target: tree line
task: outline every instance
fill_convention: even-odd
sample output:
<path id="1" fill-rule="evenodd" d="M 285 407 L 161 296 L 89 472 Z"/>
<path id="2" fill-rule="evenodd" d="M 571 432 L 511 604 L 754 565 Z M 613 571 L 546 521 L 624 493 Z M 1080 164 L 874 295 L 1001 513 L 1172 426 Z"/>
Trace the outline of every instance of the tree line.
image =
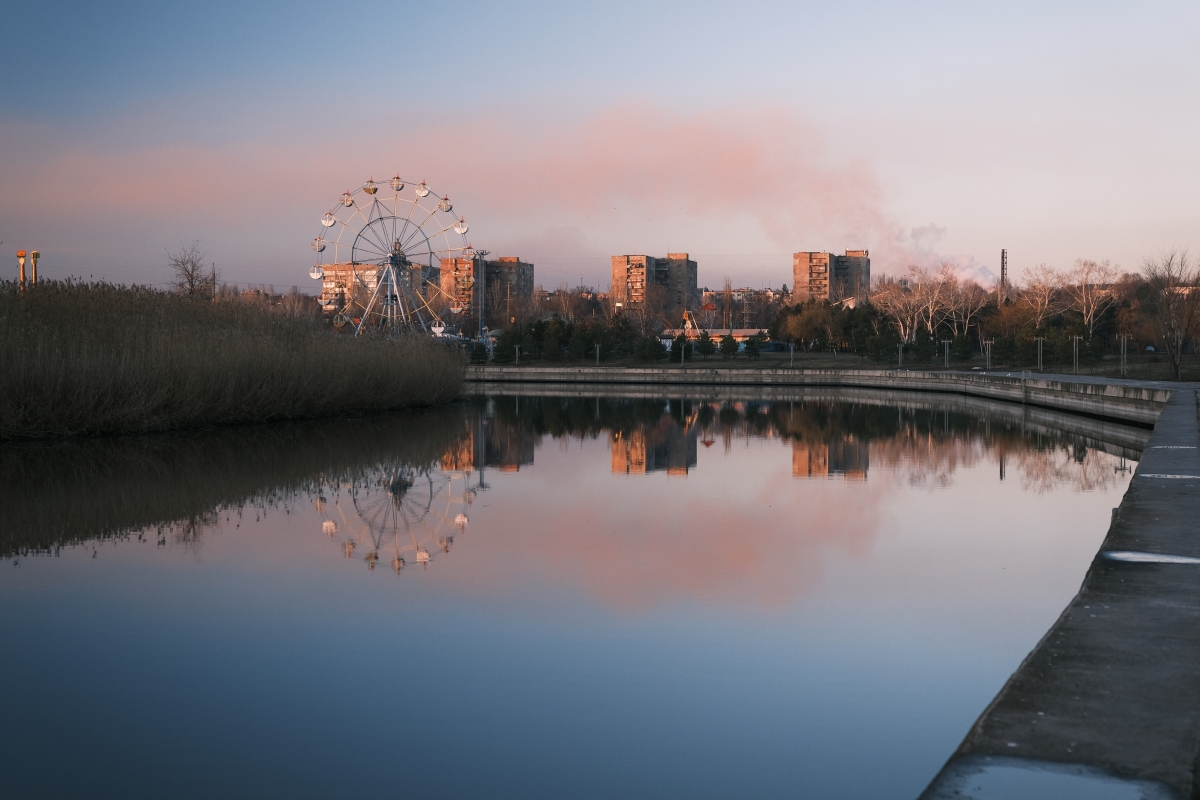
<path id="1" fill-rule="evenodd" d="M 989 343 L 996 364 L 1031 365 L 1036 362 L 1039 339 L 1048 364 L 1070 363 L 1078 346 L 1082 362 L 1094 361 L 1119 347 L 1120 336 L 1139 351 L 1149 346 L 1167 356 L 1174 376 L 1180 377 L 1182 356 L 1193 351 L 1200 332 L 1200 271 L 1196 260 L 1187 251 L 1169 251 L 1145 260 L 1139 272 L 1124 273 L 1108 261 L 1077 260 L 1069 270 L 1058 270 L 1043 264 L 1029 270 L 1022 285 L 986 289 L 973 280 L 961 280 L 951 264 L 935 270 L 913 266 L 904 276 L 879 278 L 865 301 L 813 301 L 784 308 L 770 326 L 772 340 L 789 342 L 803 350 L 852 352 L 877 360 L 896 358 L 900 349 L 917 360 L 934 360 L 948 344 L 951 356 L 958 360 L 969 358 Z"/>

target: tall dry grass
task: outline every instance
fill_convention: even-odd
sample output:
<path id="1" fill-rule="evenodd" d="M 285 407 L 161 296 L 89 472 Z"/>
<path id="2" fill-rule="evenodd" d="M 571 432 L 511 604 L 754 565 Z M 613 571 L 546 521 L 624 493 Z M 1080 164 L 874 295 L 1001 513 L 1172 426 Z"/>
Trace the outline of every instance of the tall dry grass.
<path id="1" fill-rule="evenodd" d="M 459 354 L 426 337 L 358 338 L 336 335 L 319 322 L 238 302 L 207 302 L 143 287 L 44 281 L 20 295 L 12 282 L 0 285 L 0 438 L 11 439 L 106 433 L 138 433 L 285 419 L 299 419 L 440 404 L 460 396 L 463 363 Z"/>

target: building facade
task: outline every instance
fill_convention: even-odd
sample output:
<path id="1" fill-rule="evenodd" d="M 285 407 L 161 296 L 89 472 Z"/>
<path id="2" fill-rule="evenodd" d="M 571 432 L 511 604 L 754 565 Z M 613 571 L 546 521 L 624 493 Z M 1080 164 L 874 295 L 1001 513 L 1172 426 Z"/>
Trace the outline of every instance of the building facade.
<path id="1" fill-rule="evenodd" d="M 865 297 L 870 290 L 870 267 L 869 250 L 847 250 L 844 255 L 836 255 L 826 252 L 798 252 L 793 255 L 793 279 L 792 296 L 795 302 L 800 303 L 813 299 L 832 301 Z"/>
<path id="2" fill-rule="evenodd" d="M 501 257 L 485 262 L 486 286 L 489 291 L 496 286 L 504 297 L 508 297 L 528 299 L 532 297 L 534 289 L 534 264 L 521 261 L 519 257 L 512 257 Z"/>
<path id="3" fill-rule="evenodd" d="M 534 265 L 514 256 L 487 260 L 476 258 L 441 258 L 439 284 L 443 297 L 454 306 L 466 311 L 475 308 L 476 293 L 480 288 L 478 282 L 481 271 L 484 279 L 483 291 L 497 293 L 492 295 L 498 299 L 515 298 L 530 299 L 534 294 Z"/>
<path id="4" fill-rule="evenodd" d="M 360 304 L 365 303 L 375 292 L 378 282 L 378 276 L 384 269 L 371 264 L 336 263 L 323 266 L 322 290 L 318 301 L 327 314 L 343 308 L 349 300 L 354 299 Z M 415 297 L 424 295 L 423 272 L 421 266 L 414 266 L 397 270 L 397 280 Z"/>
<path id="5" fill-rule="evenodd" d="M 610 295 L 614 302 L 627 306 L 639 306 L 644 304 L 655 287 L 661 287 L 667 308 L 680 309 L 696 308 L 699 304 L 698 275 L 697 261 L 691 260 L 688 253 L 669 253 L 665 258 L 643 255 L 621 255 L 612 257 L 612 286 Z"/>

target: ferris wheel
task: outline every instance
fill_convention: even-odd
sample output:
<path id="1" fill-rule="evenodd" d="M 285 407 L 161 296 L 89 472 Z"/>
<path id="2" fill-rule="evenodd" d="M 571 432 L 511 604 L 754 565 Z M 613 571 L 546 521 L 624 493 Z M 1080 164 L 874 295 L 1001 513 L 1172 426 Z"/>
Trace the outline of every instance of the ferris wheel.
<path id="1" fill-rule="evenodd" d="M 477 491 L 468 485 L 466 473 L 396 463 L 385 465 L 367 480 L 331 487 L 332 501 L 323 492 L 313 501 L 322 517 L 322 531 L 333 541 L 337 542 L 346 558 L 352 558 L 361 546 L 367 549 L 364 559 L 372 572 L 380 560 L 390 555 L 390 564 L 398 575 L 408 565 L 427 566 L 437 552 L 448 553 L 456 535 L 464 532 L 468 524 L 467 510 Z"/>
<path id="2" fill-rule="evenodd" d="M 441 334 L 445 328 L 440 311 L 462 311 L 455 293 L 444 292 L 438 279 L 442 259 L 469 259 L 471 266 L 457 282 L 473 284 L 475 252 L 465 238 L 469 226 L 464 218 L 456 213 L 448 195 L 439 196 L 423 181 L 412 186 L 398 175 L 378 184 L 372 178 L 356 189 L 344 191 L 320 221 L 321 229 L 310 245 L 318 257 L 309 274 L 313 279 L 323 281 L 321 299 L 324 308 L 335 312 L 334 323 L 340 327 L 353 321 L 355 336 L 371 330 L 419 330 Z"/>

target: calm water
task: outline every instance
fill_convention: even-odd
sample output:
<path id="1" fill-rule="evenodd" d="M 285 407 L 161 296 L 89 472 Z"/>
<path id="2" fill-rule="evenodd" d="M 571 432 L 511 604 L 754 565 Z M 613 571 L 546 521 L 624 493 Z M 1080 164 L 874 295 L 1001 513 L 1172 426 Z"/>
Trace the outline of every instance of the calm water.
<path id="1" fill-rule="evenodd" d="M 1031 420 L 1020 410 L 934 397 L 867 394 L 777 401 L 629 398 L 490 397 L 436 412 L 190 435 L 0 448 L 5 514 L 0 575 L 0 797 L 745 797 L 912 798 L 924 788 L 1001 686 L 1075 593 L 1128 482 L 1139 433 Z"/>

